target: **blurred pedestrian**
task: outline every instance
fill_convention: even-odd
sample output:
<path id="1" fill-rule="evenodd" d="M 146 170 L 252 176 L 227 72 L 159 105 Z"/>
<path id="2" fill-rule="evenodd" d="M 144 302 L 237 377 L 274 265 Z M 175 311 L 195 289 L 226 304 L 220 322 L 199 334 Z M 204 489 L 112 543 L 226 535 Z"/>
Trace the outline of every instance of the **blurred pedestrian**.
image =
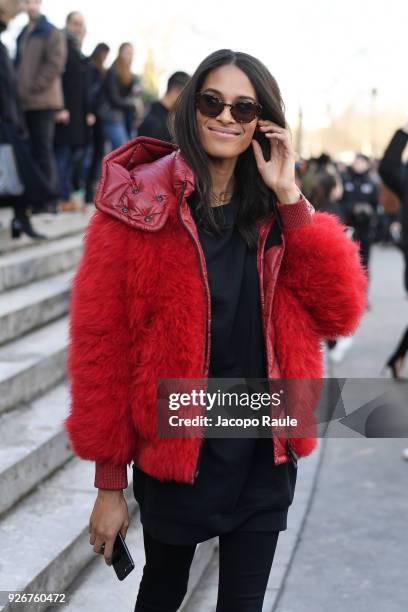
<path id="1" fill-rule="evenodd" d="M 11 222 L 11 238 L 18 238 L 23 233 L 34 239 L 47 238 L 34 230 L 27 212 L 35 186 L 32 181 L 27 185 L 27 178 L 31 176 L 30 170 L 34 171 L 34 164 L 29 162 L 30 153 L 26 143 L 25 124 L 24 117 L 19 98 L 17 78 L 13 64 L 6 48 L 0 40 L 0 144 L 10 145 L 16 164 L 18 178 L 22 183 L 21 194 L 1 196 L 1 205 L 13 206 L 14 216 Z M 22 9 L 22 3 L 17 0 L 0 0 L 0 33 L 4 31 L 13 17 L 17 15 Z M 4 172 L 6 168 L 2 167 L 0 170 Z"/>
<path id="2" fill-rule="evenodd" d="M 397 130 L 390 142 L 379 165 L 379 174 L 384 182 L 394 193 L 398 197 L 400 202 L 399 219 L 401 230 L 401 238 L 399 242 L 404 256 L 405 265 L 404 274 L 404 287 L 408 294 L 408 165 L 402 162 L 402 155 L 408 141 L 408 123 L 404 126 Z M 407 327 L 396 348 L 384 366 L 390 368 L 393 378 L 399 378 L 408 349 L 408 329 Z M 402 457 L 408 461 L 408 447 L 402 450 Z"/>
<path id="3" fill-rule="evenodd" d="M 16 61 L 19 89 L 30 139 L 33 156 L 46 178 L 55 195 L 53 202 L 43 203 L 46 211 L 48 203 L 51 210 L 56 211 L 56 199 L 58 195 L 58 176 L 54 153 L 55 111 L 64 109 L 64 103 L 61 77 L 65 67 L 67 52 L 65 39 L 62 33 L 41 14 L 42 0 L 26 0 L 25 7 L 29 17 L 29 23 L 18 36 Z"/>
<path id="4" fill-rule="evenodd" d="M 60 210 L 73 210 L 78 206 L 70 200 L 73 190 L 73 176 L 75 163 L 80 164 L 83 160 L 85 148 L 90 139 L 90 129 L 95 122 L 95 117 L 91 111 L 91 88 L 86 58 L 81 51 L 81 46 L 86 31 L 84 18 L 81 13 L 74 11 L 67 16 L 63 33 L 66 40 L 67 50 L 67 61 L 62 78 L 63 90 L 65 104 L 64 109 L 56 113 L 55 150 L 59 179 Z"/>
<path id="5" fill-rule="evenodd" d="M 299 172 L 299 178 L 301 182 L 303 192 L 310 199 L 315 188 L 323 195 L 322 190 L 330 189 L 328 175 L 332 176 L 335 181 L 335 186 L 330 195 L 330 200 L 334 202 L 338 203 L 343 193 L 343 188 L 341 176 L 336 164 L 327 153 L 323 153 L 317 158 L 312 158 L 306 163 L 302 163 L 298 164 Z M 328 205 L 327 194 L 326 192 L 324 206 Z M 339 212 L 341 206 L 336 206 Z M 327 181 L 326 187 L 322 184 Z M 316 197 L 321 197 L 318 193 Z"/>
<path id="6" fill-rule="evenodd" d="M 404 287 L 408 294 L 408 165 L 402 162 L 402 156 L 408 141 L 408 123 L 405 126 L 397 130 L 390 142 L 381 161 L 379 168 L 379 172 L 382 179 L 389 189 L 391 189 L 400 200 L 399 220 L 401 227 L 401 236 L 400 245 L 402 249 L 405 261 L 404 278 Z M 387 361 L 385 365 L 390 369 L 394 378 L 399 378 L 408 349 L 408 329 L 406 329 L 397 347 Z"/>
<path id="7" fill-rule="evenodd" d="M 169 130 L 169 113 L 174 106 L 181 91 L 189 79 L 189 75 L 181 70 L 171 75 L 168 80 L 166 93 L 161 99 L 152 103 L 149 111 L 143 121 L 138 128 L 138 135 L 143 136 L 147 136 L 170 142 L 173 140 Z"/>
<path id="8" fill-rule="evenodd" d="M 404 258 L 404 288 L 408 295 L 408 165 L 402 161 L 402 155 L 408 141 L 408 123 L 405 126 L 397 130 L 390 142 L 379 165 L 379 173 L 386 186 L 399 198 L 400 205 L 397 217 L 401 227 L 401 239 L 399 242 Z"/>
<path id="9" fill-rule="evenodd" d="M 96 183 L 99 177 L 102 161 L 105 151 L 105 138 L 103 128 L 103 124 L 98 112 L 98 106 L 101 94 L 103 83 L 106 73 L 105 62 L 110 51 L 109 46 L 105 43 L 99 43 L 95 48 L 88 60 L 88 72 L 90 85 L 91 99 L 91 110 L 95 117 L 95 122 L 92 129 L 92 135 L 90 159 L 90 163 L 86 173 L 85 203 L 92 203 L 94 199 Z"/>
<path id="10" fill-rule="evenodd" d="M 132 136 L 133 125 L 136 119 L 136 100 L 141 94 L 141 84 L 138 76 L 132 73 L 131 69 L 134 53 L 133 45 L 129 43 L 124 43 L 120 46 L 118 55 L 106 74 L 103 86 L 102 94 L 98 109 L 98 115 L 102 119 L 105 138 L 113 150 L 127 142 Z"/>
<path id="11" fill-rule="evenodd" d="M 334 174 L 328 170 L 320 170 L 314 175 L 312 184 L 310 186 L 310 198 L 316 210 L 319 210 L 331 213 L 338 217 L 343 223 L 344 221 L 343 208 L 338 204 L 343 192 L 341 184 L 338 183 Z"/>
<path id="12" fill-rule="evenodd" d="M 343 184 L 344 190 L 341 204 L 343 208 L 343 212 L 346 224 L 354 229 L 353 238 L 359 242 L 361 261 L 369 274 L 369 258 L 371 245 L 374 239 L 377 219 L 378 197 L 378 188 L 376 183 L 371 175 L 371 167 L 369 158 L 360 153 L 355 156 L 353 164 L 349 167 L 343 175 Z"/>

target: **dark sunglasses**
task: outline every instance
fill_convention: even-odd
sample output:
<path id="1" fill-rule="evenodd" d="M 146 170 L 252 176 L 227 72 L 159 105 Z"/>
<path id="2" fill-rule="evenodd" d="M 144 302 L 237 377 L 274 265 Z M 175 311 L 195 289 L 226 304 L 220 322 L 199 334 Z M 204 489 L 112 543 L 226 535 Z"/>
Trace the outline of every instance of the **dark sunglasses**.
<path id="1" fill-rule="evenodd" d="M 250 101 L 239 101 L 232 104 L 225 103 L 214 95 L 209 93 L 204 93 L 200 92 L 196 94 L 196 106 L 203 115 L 205 116 L 214 118 L 221 114 L 225 106 L 229 106 L 231 114 L 235 121 L 242 123 L 248 123 L 254 120 L 261 113 L 262 107 L 259 103 Z"/>

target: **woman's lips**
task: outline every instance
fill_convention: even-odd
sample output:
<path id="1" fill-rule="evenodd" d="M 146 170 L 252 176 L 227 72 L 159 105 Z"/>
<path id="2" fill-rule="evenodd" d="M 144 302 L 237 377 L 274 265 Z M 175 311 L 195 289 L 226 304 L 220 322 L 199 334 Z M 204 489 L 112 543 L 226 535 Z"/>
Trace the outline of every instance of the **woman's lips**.
<path id="1" fill-rule="evenodd" d="M 227 130 L 223 130 L 220 128 L 214 128 L 208 127 L 209 131 L 210 131 L 214 134 L 222 138 L 231 138 L 239 136 L 240 135 L 236 132 L 228 131 Z"/>

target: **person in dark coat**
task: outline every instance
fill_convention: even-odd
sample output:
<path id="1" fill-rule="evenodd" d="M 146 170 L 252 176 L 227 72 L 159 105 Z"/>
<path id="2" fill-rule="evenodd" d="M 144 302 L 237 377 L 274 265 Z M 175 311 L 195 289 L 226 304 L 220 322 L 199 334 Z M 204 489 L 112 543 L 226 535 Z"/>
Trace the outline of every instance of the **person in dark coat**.
<path id="1" fill-rule="evenodd" d="M 65 38 L 59 29 L 52 25 L 41 12 L 42 0 L 26 0 L 24 6 L 30 19 L 27 26 L 23 28 L 17 39 L 16 65 L 19 85 L 19 91 L 29 135 L 32 154 L 52 190 L 53 196 L 46 201 L 38 202 L 35 212 L 40 212 L 40 206 L 44 210 L 56 212 L 56 200 L 58 193 L 58 176 L 53 148 L 55 125 L 54 117 L 55 112 L 64 108 L 64 103 L 61 76 L 64 71 L 67 51 Z"/>
<path id="2" fill-rule="evenodd" d="M 168 125 L 169 114 L 183 88 L 189 79 L 189 75 L 181 70 L 173 74 L 169 79 L 167 85 L 167 90 L 164 96 L 159 100 L 152 103 L 149 111 L 138 129 L 138 136 L 148 136 L 169 142 L 173 141 Z"/>
<path id="3" fill-rule="evenodd" d="M 9 135 L 13 133 L 13 141 L 23 137 L 26 133 L 24 117 L 18 93 L 18 84 L 15 70 L 6 48 L 0 39 L 0 128 L 0 142 Z M 14 216 L 11 223 L 11 238 L 17 238 L 23 233 L 38 240 L 46 237 L 34 230 L 27 212 L 27 207 L 30 202 L 28 195 L 25 191 L 22 195 L 4 198 L 1 199 L 1 204 L 14 207 Z M 5 31 L 9 22 L 20 10 L 21 3 L 16 0 L 0 0 L 0 34 Z M 26 178 L 20 175 L 21 180 Z M 27 153 L 30 151 L 27 146 Z M 17 167 L 19 161 L 17 157 Z"/>
<path id="4" fill-rule="evenodd" d="M 377 218 L 378 200 L 378 188 L 371 175 L 370 161 L 364 154 L 357 154 L 354 163 L 346 171 L 343 175 L 343 182 L 344 190 L 342 202 L 342 207 L 344 212 L 346 224 L 354 228 L 353 238 L 360 243 L 360 255 L 364 266 L 368 272 L 369 262 L 370 250 L 374 237 Z"/>
<path id="5" fill-rule="evenodd" d="M 399 198 L 401 205 L 398 215 L 398 220 L 401 225 L 401 247 L 403 254 L 405 263 L 404 280 L 404 287 L 408 294 L 408 165 L 402 162 L 402 154 L 408 142 L 408 123 L 402 128 L 397 130 L 390 142 L 379 165 L 379 173 L 386 186 Z"/>
<path id="6" fill-rule="evenodd" d="M 132 73 L 131 69 L 134 53 L 133 46 L 129 43 L 124 43 L 120 46 L 118 55 L 106 74 L 97 114 L 102 118 L 105 139 L 114 150 L 126 142 L 132 137 L 133 128 L 137 117 L 136 109 L 137 102 L 141 95 L 141 84 L 138 76 Z"/>
<path id="7" fill-rule="evenodd" d="M 99 43 L 95 48 L 87 62 L 87 67 L 90 86 L 91 98 L 91 108 L 92 112 L 95 116 L 95 121 L 92 130 L 90 165 L 86 174 L 86 183 L 85 202 L 90 203 L 94 202 L 95 186 L 100 174 L 101 166 L 105 151 L 105 140 L 102 121 L 98 114 L 98 105 L 106 72 L 104 65 L 110 50 L 109 46 L 105 43 Z"/>
<path id="8" fill-rule="evenodd" d="M 403 252 L 405 262 L 404 279 L 404 287 L 408 294 L 408 165 L 402 162 L 402 155 L 408 141 L 408 123 L 402 128 L 397 130 L 390 142 L 379 165 L 379 173 L 382 179 L 388 188 L 392 190 L 399 199 L 401 203 L 399 214 L 399 221 L 401 225 L 401 248 Z M 399 342 L 397 347 L 389 358 L 386 363 L 386 367 L 390 368 L 393 378 L 400 378 L 400 374 L 408 351 L 408 328 L 406 328 Z M 405 453 L 404 458 L 408 459 L 408 448 Z"/>
<path id="9" fill-rule="evenodd" d="M 73 190 L 72 179 L 75 161 L 83 157 L 83 152 L 90 137 L 90 127 L 95 123 L 95 118 L 91 111 L 91 93 L 88 75 L 86 59 L 81 52 L 81 44 L 85 31 L 84 17 L 78 11 L 69 14 L 66 20 L 66 26 L 63 32 L 67 42 L 67 62 L 62 79 L 65 104 L 65 108 L 56 115 L 57 124 L 55 134 L 55 151 L 59 175 L 60 207 L 64 209 L 71 208 L 70 199 Z"/>

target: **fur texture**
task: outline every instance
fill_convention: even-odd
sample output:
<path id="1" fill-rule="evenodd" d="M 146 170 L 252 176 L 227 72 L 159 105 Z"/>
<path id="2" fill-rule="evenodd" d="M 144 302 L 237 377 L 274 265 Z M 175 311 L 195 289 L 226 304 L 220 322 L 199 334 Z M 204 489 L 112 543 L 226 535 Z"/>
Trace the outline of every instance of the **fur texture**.
<path id="1" fill-rule="evenodd" d="M 71 388 L 71 407 L 65 425 L 74 452 L 83 459 L 122 465 L 133 461 L 143 470 L 159 479 L 192 482 L 201 445 L 200 438 L 160 439 L 156 433 L 156 381 L 158 377 L 202 378 L 207 310 L 207 304 L 196 245 L 178 218 L 178 206 L 183 184 L 185 198 L 194 187 L 191 171 L 173 148 L 153 139 L 137 138 L 106 158 L 96 204 L 97 208 L 86 231 L 84 253 L 75 275 L 72 288 L 68 369 Z M 284 228 L 282 244 L 271 247 L 266 253 L 280 263 L 262 266 L 262 287 L 269 288 L 268 341 L 274 348 L 281 376 L 291 378 L 320 378 L 322 374 L 321 339 L 353 333 L 364 310 L 367 279 L 359 260 L 357 246 L 345 235 L 343 226 L 327 213 L 315 213 L 312 219 Z M 298 457 L 308 455 L 316 445 L 316 439 L 311 436 L 289 440 Z M 281 463 L 290 460 L 285 448 L 285 440 L 274 437 L 275 461 Z M 144 220 L 156 213 L 156 221 Z"/>

